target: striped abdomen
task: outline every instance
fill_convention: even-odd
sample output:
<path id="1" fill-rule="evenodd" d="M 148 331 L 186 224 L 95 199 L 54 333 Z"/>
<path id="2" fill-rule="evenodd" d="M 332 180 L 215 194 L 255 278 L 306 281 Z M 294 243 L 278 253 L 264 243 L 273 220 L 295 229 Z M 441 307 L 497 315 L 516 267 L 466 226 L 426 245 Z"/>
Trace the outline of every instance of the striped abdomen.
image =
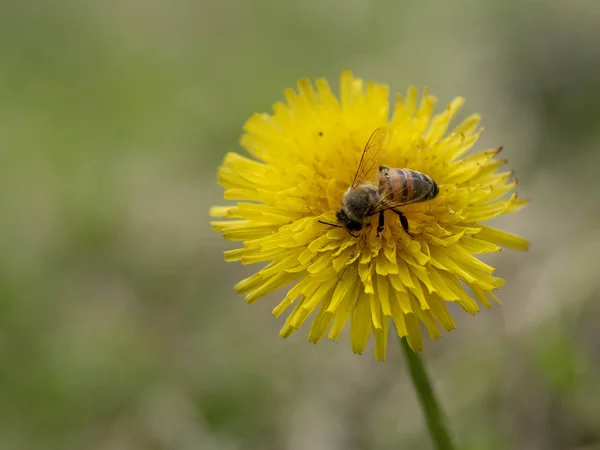
<path id="1" fill-rule="evenodd" d="M 394 204 L 398 206 L 413 203 L 425 201 L 433 199 L 439 192 L 437 185 L 433 179 L 426 175 L 420 172 L 408 169 L 401 169 L 389 168 L 385 166 L 380 166 L 378 173 L 378 186 L 380 195 L 383 201 Z"/>

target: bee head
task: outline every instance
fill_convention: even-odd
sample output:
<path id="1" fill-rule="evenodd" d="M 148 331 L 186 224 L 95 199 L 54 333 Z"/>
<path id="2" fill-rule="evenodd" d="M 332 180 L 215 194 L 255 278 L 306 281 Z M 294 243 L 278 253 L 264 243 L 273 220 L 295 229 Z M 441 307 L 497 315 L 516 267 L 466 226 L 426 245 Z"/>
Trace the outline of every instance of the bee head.
<path id="1" fill-rule="evenodd" d="M 346 228 L 350 231 L 358 231 L 362 229 L 362 223 L 358 222 L 351 219 L 343 208 L 340 208 L 336 213 L 336 217 L 339 223 L 340 223 Z"/>

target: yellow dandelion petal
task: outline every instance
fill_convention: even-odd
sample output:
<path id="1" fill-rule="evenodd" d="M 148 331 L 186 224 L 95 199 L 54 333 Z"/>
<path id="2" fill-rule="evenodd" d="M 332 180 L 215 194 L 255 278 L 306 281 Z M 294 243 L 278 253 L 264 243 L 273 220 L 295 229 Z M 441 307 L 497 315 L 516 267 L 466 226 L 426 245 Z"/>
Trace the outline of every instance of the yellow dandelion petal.
<path id="1" fill-rule="evenodd" d="M 363 354 L 373 334 L 375 359 L 384 361 L 390 323 L 394 324 L 398 336 L 405 337 L 414 351 L 423 350 L 422 329 L 434 340 L 457 326 L 447 310 L 448 302 L 455 302 L 471 315 L 500 301 L 493 292 L 503 286 L 503 280 L 493 275 L 494 269 L 476 256 L 499 251 L 505 247 L 526 252 L 529 244 L 524 238 L 490 227 L 485 222 L 499 215 L 516 212 L 527 203 L 513 192 L 517 184 L 511 171 L 501 170 L 507 161 L 497 157 L 502 147 L 471 152 L 482 132 L 480 115 L 471 114 L 452 129 L 451 122 L 465 103 L 461 96 L 453 100 L 440 112 L 436 114 L 437 99 L 424 90 L 421 96 L 414 86 L 403 95 L 398 94 L 391 112 L 388 86 L 355 78 L 351 71 L 342 72 L 339 98 L 332 92 L 327 81 L 300 79 L 296 88 L 284 91 L 284 101 L 275 103 L 272 114 L 255 114 L 246 122 L 241 142 L 248 156 L 228 152 L 217 175 L 226 200 L 236 201 L 233 205 L 211 207 L 212 228 L 231 241 L 243 241 L 243 247 L 225 252 L 225 261 L 268 264 L 234 287 L 250 303 L 287 286 L 288 291 L 272 312 L 276 318 L 289 311 L 279 335 L 289 337 L 312 316 L 308 339 L 316 344 L 326 336 L 337 342 L 348 323 L 352 351 Z M 360 183 L 352 184 L 358 174 Z"/>
<path id="2" fill-rule="evenodd" d="M 368 342 L 373 324 L 371 313 L 371 303 L 370 298 L 371 294 L 365 294 L 364 292 L 360 292 L 354 309 L 352 313 L 350 331 L 350 339 L 353 352 L 360 354 L 362 354 Z"/>
<path id="3" fill-rule="evenodd" d="M 383 323 L 382 329 L 378 329 L 374 330 L 375 344 L 374 353 L 376 360 L 381 361 L 385 361 L 386 357 L 387 338 L 388 334 L 389 326 L 389 320 L 385 320 Z"/>

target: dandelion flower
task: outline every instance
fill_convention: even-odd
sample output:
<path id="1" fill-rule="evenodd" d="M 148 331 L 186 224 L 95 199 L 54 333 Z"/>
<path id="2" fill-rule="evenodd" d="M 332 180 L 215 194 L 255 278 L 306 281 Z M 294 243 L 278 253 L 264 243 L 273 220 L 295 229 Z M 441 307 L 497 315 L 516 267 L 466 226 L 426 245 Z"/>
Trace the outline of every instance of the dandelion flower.
<path id="1" fill-rule="evenodd" d="M 267 263 L 263 268 L 234 287 L 250 304 L 285 286 L 289 289 L 272 313 L 277 317 L 289 311 L 280 333 L 286 339 L 312 317 L 308 339 L 315 344 L 326 336 L 336 342 L 349 321 L 352 352 L 362 353 L 373 333 L 375 359 L 384 361 L 389 324 L 393 323 L 399 336 L 405 337 L 413 350 L 422 350 L 421 323 L 433 340 L 456 327 L 447 309 L 447 302 L 455 302 L 472 315 L 498 301 L 494 291 L 502 286 L 503 280 L 492 275 L 495 269 L 474 256 L 509 248 L 527 251 L 527 240 L 483 224 L 491 218 L 519 210 L 527 203 L 512 192 L 516 185 L 511 172 L 498 170 L 507 162 L 497 158 L 500 148 L 469 153 L 481 134 L 479 115 L 470 115 L 449 132 L 450 123 L 465 100 L 456 97 L 441 113 L 433 114 L 437 99 L 424 91 L 419 101 L 417 88 L 409 87 L 406 96 L 397 95 L 391 118 L 387 85 L 366 82 L 345 71 L 341 76 L 340 99 L 333 95 L 326 80 L 299 80 L 297 90 L 285 90 L 285 102 L 275 103 L 272 114 L 255 114 L 246 122 L 241 144 L 250 155 L 227 154 L 217 176 L 226 200 L 236 200 L 236 205 L 211 207 L 211 216 L 221 219 L 211 223 L 227 240 L 242 241 L 244 247 L 225 252 L 225 260 L 244 264 Z M 366 143 L 374 130 L 384 127 L 389 133 L 378 163 L 393 168 L 406 168 L 423 173 L 437 182 L 439 193 L 434 199 L 400 207 L 410 226 L 410 235 L 403 230 L 399 215 L 386 211 L 383 231 L 377 232 L 377 219 L 353 236 L 346 229 L 329 226 L 318 221 L 335 224 L 342 197 L 353 181 Z M 376 184 L 376 164 L 369 175 Z"/>

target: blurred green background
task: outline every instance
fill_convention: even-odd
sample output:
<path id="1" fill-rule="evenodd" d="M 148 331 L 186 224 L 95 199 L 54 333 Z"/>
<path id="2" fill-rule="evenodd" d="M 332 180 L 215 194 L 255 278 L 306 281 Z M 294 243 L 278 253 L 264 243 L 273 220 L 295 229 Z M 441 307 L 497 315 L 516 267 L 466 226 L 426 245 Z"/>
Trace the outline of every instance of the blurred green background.
<path id="1" fill-rule="evenodd" d="M 442 105 L 458 94 L 467 97 L 465 112 L 481 112 L 486 129 L 479 148 L 502 146 L 520 181 L 519 193 L 533 201 L 522 213 L 497 220 L 494 224 L 533 240 L 529 254 L 505 251 L 488 258 L 508 282 L 499 295 L 506 305 L 471 317 L 451 307 L 459 328 L 437 342 L 426 342 L 426 357 L 462 449 L 600 450 L 600 271 L 600 4 L 596 1 L 473 1 L 264 0 L 178 1 L 156 0 L 60 1 L 0 0 L 0 449 L 90 449 L 94 450 L 181 449 L 427 449 L 431 446 L 399 351 L 391 335 L 387 363 L 375 363 L 370 346 L 365 356 L 352 355 L 346 333 L 340 343 L 307 344 L 305 329 L 285 342 L 277 336 L 282 322 L 270 316 L 278 295 L 249 306 L 233 292 L 233 284 L 254 269 L 222 261 L 222 250 L 234 247 L 209 228 L 208 206 L 223 203 L 215 172 L 225 152 L 237 150 L 242 124 L 254 111 L 267 111 L 299 77 L 328 77 L 335 88 L 340 71 L 348 67 L 363 78 L 389 83 L 393 92 L 426 84 Z"/>

